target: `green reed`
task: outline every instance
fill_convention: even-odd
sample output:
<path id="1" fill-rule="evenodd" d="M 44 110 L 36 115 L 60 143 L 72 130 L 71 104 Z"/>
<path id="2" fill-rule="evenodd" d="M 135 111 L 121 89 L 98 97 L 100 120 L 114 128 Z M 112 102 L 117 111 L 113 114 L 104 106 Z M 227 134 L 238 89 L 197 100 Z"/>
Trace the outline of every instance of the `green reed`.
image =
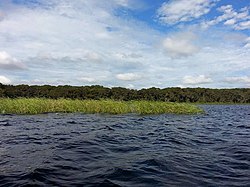
<path id="1" fill-rule="evenodd" d="M 119 114 L 131 113 L 146 114 L 162 114 L 166 113 L 181 114 L 196 114 L 204 112 L 200 108 L 195 105 L 184 103 L 176 103 L 153 101 L 125 101 L 103 100 L 83 100 L 61 99 L 56 99 L 34 98 L 19 98 L 15 99 L 5 98 L 0 98 L 0 114 L 30 114 L 53 113 L 89 113 L 91 114 L 96 113 Z"/>

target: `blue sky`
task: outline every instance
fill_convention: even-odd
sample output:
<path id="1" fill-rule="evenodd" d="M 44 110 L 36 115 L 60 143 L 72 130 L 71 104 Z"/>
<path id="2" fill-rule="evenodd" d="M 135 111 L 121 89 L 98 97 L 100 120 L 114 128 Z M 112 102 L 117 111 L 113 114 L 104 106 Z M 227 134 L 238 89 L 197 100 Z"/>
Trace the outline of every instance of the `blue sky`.
<path id="1" fill-rule="evenodd" d="M 101 85 L 110 87 L 119 86 L 138 89 L 152 87 L 197 87 L 220 88 L 250 87 L 250 0 L 138 0 L 7 0 L 0 0 L 0 82 L 6 84 L 21 84 L 40 85 L 44 84 L 59 85 Z"/>

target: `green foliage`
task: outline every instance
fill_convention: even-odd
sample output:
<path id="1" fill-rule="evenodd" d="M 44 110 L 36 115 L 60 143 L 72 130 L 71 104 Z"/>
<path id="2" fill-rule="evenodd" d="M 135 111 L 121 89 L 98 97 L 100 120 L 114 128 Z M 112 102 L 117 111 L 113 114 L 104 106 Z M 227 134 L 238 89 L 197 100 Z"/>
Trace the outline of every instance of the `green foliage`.
<path id="1" fill-rule="evenodd" d="M 56 99 L 34 98 L 27 99 L 27 98 L 10 99 L 8 98 L 2 98 L 0 101 L 0 113 L 5 114 L 28 114 L 53 113 L 57 112 L 68 113 L 76 112 L 83 113 L 97 113 L 120 114 L 130 113 L 147 114 L 161 114 L 165 113 L 184 114 L 195 114 L 203 112 L 201 109 L 194 105 L 189 104 L 173 103 L 154 101 L 125 101 L 103 100 L 88 100 Z"/>
<path id="2" fill-rule="evenodd" d="M 106 88 L 102 86 L 97 85 L 91 86 L 83 86 L 79 87 L 75 86 L 53 86 L 47 85 L 39 86 L 17 85 L 18 86 L 8 85 L 4 85 L 0 84 L 0 97 L 5 98 L 20 98 L 18 97 L 27 98 L 44 98 L 57 99 L 61 98 L 78 99 L 91 99 L 96 100 L 107 99 L 127 101 L 136 100 L 160 101 L 175 102 L 205 103 L 213 103 L 217 102 L 222 103 L 250 103 L 250 88 L 232 89 L 218 89 L 196 88 L 168 88 L 162 89 L 156 88 L 152 88 L 137 90 L 122 88 L 123 87 Z"/>

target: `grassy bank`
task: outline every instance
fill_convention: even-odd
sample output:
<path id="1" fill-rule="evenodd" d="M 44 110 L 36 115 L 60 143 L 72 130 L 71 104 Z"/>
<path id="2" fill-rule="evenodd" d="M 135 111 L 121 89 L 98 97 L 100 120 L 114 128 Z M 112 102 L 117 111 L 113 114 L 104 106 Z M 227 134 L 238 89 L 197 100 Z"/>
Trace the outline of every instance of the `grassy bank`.
<path id="1" fill-rule="evenodd" d="M 165 113 L 182 114 L 195 114 L 200 113 L 203 111 L 196 106 L 191 104 L 175 103 L 164 102 L 148 101 L 125 101 L 103 100 L 82 100 L 60 99 L 49 99 L 33 98 L 25 99 L 27 98 L 12 99 L 4 98 L 0 98 L 0 113 L 5 114 L 29 114 L 52 113 L 58 112 L 69 113 L 73 113 L 77 112 L 82 113 L 97 113 L 120 114 L 128 113 L 149 114 L 161 114 Z"/>

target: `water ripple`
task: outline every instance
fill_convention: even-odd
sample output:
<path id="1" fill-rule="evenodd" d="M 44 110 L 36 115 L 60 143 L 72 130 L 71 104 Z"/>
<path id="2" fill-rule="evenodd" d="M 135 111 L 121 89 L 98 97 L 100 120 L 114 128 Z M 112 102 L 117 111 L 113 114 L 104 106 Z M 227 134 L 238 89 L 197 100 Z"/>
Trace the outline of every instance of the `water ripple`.
<path id="1" fill-rule="evenodd" d="M 98 114 L 94 115 L 80 114 L 45 114 L 29 116 L 0 115 L 0 186 L 120 186 L 224 186 L 250 186 L 250 105 L 201 105 L 207 113 L 200 115 L 156 115 L 144 116 L 132 114 L 124 115 L 104 115 Z"/>

